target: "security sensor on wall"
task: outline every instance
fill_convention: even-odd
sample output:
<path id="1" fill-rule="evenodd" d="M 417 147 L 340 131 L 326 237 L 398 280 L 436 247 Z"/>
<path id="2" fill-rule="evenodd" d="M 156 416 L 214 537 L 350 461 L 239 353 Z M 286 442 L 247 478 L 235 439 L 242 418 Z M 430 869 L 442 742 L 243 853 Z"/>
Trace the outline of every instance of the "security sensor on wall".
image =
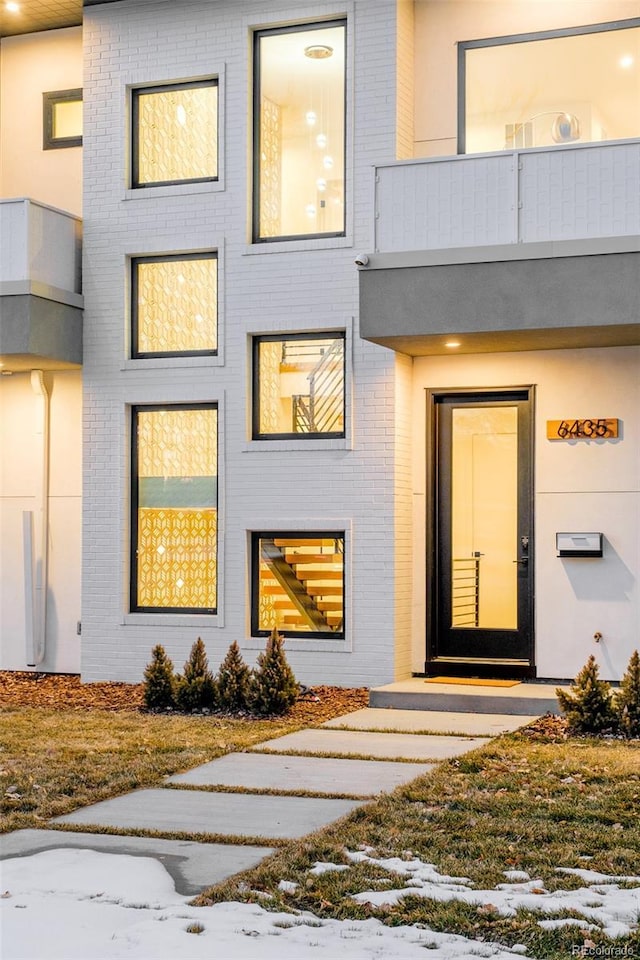
<path id="1" fill-rule="evenodd" d="M 356 256 L 355 261 L 354 261 L 357 266 L 362 267 L 367 266 L 369 262 L 369 257 L 365 254 L 361 254 Z"/>

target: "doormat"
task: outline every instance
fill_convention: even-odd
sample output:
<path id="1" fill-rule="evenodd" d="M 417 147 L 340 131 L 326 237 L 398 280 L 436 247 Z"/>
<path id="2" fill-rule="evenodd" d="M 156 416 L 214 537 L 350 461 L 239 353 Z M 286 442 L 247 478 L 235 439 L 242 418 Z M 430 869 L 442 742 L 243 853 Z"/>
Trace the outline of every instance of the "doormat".
<path id="1" fill-rule="evenodd" d="M 468 685 L 494 687 L 512 687 L 520 684 L 522 681 L 503 679 L 488 679 L 460 677 L 438 677 L 427 678 L 424 682 L 429 683 Z"/>

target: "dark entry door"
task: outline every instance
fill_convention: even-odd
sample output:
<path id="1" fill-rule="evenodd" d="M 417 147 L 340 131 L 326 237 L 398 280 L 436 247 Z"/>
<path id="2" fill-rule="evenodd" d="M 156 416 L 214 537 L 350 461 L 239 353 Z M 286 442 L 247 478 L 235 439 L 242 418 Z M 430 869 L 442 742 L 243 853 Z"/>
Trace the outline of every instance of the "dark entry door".
<path id="1" fill-rule="evenodd" d="M 532 456 L 531 397 L 528 389 L 506 391 L 432 394 L 434 485 L 433 547 L 430 579 L 431 607 L 427 671 L 459 674 L 533 676 L 533 603 Z"/>

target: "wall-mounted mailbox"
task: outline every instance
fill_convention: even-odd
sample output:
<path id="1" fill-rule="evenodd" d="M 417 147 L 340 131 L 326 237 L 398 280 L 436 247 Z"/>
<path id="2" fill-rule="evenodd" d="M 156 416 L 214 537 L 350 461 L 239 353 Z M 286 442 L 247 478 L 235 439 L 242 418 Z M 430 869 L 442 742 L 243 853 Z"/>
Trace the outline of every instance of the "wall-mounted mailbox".
<path id="1" fill-rule="evenodd" d="M 556 533 L 556 545 L 558 557 L 592 557 L 597 558 L 603 556 L 603 534 L 598 532 L 592 533 L 567 533 Z"/>

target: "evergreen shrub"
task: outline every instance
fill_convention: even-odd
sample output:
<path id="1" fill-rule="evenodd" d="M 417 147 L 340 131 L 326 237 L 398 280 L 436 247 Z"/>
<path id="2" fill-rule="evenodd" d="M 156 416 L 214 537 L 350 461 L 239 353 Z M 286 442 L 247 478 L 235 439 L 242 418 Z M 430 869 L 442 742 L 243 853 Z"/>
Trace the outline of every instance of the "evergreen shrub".
<path id="1" fill-rule="evenodd" d="M 152 650 L 152 658 L 144 671 L 144 687 L 143 694 L 146 707 L 151 710 L 161 710 L 175 707 L 176 681 L 173 664 L 162 645 L 158 644 Z"/>

